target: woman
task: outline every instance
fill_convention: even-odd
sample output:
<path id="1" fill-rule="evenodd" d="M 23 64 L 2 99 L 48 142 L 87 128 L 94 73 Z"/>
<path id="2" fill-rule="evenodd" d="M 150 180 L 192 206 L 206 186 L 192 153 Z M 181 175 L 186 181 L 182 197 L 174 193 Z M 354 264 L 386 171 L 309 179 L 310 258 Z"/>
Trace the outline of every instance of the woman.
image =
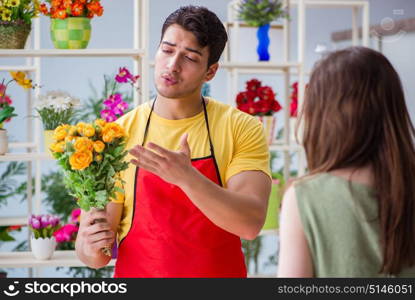
<path id="1" fill-rule="evenodd" d="M 315 67 L 305 93 L 305 99 L 301 119 L 304 123 L 303 145 L 305 149 L 309 171 L 308 175 L 294 182 L 285 193 L 281 215 L 281 243 L 278 276 L 283 277 L 350 277 L 415 276 L 415 170 L 414 129 L 409 116 L 400 79 L 390 62 L 381 54 L 371 49 L 360 47 L 352 47 L 332 53 L 320 61 Z"/>

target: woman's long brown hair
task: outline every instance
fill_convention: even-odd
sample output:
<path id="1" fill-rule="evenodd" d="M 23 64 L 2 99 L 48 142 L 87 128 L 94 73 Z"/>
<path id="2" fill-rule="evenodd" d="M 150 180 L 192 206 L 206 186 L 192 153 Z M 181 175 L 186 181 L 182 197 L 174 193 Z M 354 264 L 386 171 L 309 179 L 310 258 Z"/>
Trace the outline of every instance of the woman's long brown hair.
<path id="1" fill-rule="evenodd" d="M 310 173 L 328 172 L 337 169 L 350 167 L 355 168 L 370 166 L 373 171 L 376 194 L 378 201 L 378 215 L 380 226 L 380 241 L 383 252 L 383 262 L 379 273 L 397 274 L 405 267 L 415 265 L 415 159 L 414 140 L 415 132 L 405 102 L 403 90 L 399 76 L 389 61 L 380 53 L 365 47 L 353 47 L 331 53 L 315 66 L 305 93 L 304 106 L 300 117 L 304 123 L 303 141 Z"/>

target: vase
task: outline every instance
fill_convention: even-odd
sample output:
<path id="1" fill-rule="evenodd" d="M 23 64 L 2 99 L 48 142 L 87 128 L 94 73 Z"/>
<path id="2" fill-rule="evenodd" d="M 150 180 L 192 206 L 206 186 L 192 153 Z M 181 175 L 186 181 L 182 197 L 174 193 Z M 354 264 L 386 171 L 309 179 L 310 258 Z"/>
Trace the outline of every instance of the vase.
<path id="1" fill-rule="evenodd" d="M 8 141 L 7 130 L 3 129 L 0 129 L 0 155 L 4 155 L 7 151 L 8 153 Z"/>
<path id="2" fill-rule="evenodd" d="M 24 23 L 21 24 L 12 23 L 0 24 L 0 49 L 21 49 L 25 48 L 26 41 L 31 30 L 31 25 Z"/>
<path id="3" fill-rule="evenodd" d="M 35 258 L 39 260 L 49 260 L 52 256 L 57 245 L 56 240 L 54 236 L 47 238 L 40 238 L 36 239 L 33 235 L 31 238 L 31 250 Z"/>
<path id="4" fill-rule="evenodd" d="M 270 43 L 269 34 L 270 24 L 264 24 L 266 25 L 259 26 L 257 30 L 257 38 L 258 40 L 257 53 L 259 57 L 259 61 L 268 61 L 270 60 L 270 56 L 268 50 L 269 45 Z"/>
<path id="5" fill-rule="evenodd" d="M 54 142 L 54 130 L 44 130 L 44 151 L 47 152 L 53 159 L 53 155 L 51 149 L 50 151 L 50 147 Z"/>
<path id="6" fill-rule="evenodd" d="M 272 115 L 274 116 L 257 116 L 257 117 L 262 124 L 263 124 L 265 136 L 267 141 L 268 145 L 270 145 L 274 142 L 275 136 L 276 116 Z"/>
<path id="7" fill-rule="evenodd" d="M 83 17 L 70 17 L 63 19 L 51 19 L 51 26 L 50 28 L 51 38 L 56 49 L 85 49 L 88 45 L 90 39 L 91 31 L 91 19 Z"/>

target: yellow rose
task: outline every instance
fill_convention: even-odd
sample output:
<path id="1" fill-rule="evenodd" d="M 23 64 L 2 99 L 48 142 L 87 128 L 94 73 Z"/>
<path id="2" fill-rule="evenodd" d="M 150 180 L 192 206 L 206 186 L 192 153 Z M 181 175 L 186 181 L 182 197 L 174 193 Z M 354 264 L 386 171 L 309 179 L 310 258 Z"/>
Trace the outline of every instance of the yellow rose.
<path id="1" fill-rule="evenodd" d="M 93 145 L 94 150 L 98 153 L 100 153 L 104 150 L 105 146 L 105 144 L 101 141 L 95 141 Z"/>
<path id="2" fill-rule="evenodd" d="M 123 128 L 119 125 L 116 123 L 107 123 L 102 130 L 102 140 L 109 143 L 113 141 L 116 138 L 120 138 L 125 136 L 125 132 Z"/>
<path id="3" fill-rule="evenodd" d="M 76 136 L 77 132 L 77 130 L 76 126 L 70 126 L 69 130 L 68 131 L 68 136 L 74 136 L 72 137 Z"/>
<path id="4" fill-rule="evenodd" d="M 77 137 L 76 136 L 72 136 L 68 135 L 67 137 L 66 135 L 64 142 L 65 140 L 65 144 L 67 142 L 71 142 L 75 140 L 76 140 Z"/>
<path id="5" fill-rule="evenodd" d="M 101 154 L 97 154 L 95 157 L 95 161 L 99 162 L 102 161 L 103 157 Z"/>
<path id="6" fill-rule="evenodd" d="M 63 125 L 59 125 L 54 131 L 54 138 L 56 141 L 60 141 L 64 140 L 68 133 L 68 128 L 69 130 L 70 125 L 64 124 Z"/>
<path id="7" fill-rule="evenodd" d="M 95 135 L 95 130 L 93 126 L 89 124 L 88 124 L 84 126 L 82 131 L 82 135 L 87 137 L 91 137 Z"/>
<path id="8" fill-rule="evenodd" d="M 63 141 L 59 141 L 61 142 L 54 143 L 50 146 L 50 150 L 53 152 L 63 153 L 65 149 L 65 142 Z"/>
<path id="9" fill-rule="evenodd" d="M 76 128 L 79 134 L 82 135 L 83 129 L 87 124 L 83 122 L 78 122 L 80 123 L 76 124 Z"/>
<path id="10" fill-rule="evenodd" d="M 103 128 L 107 123 L 105 120 L 101 119 L 96 119 L 94 122 L 95 125 L 100 127 Z"/>
<path id="11" fill-rule="evenodd" d="M 75 150 L 79 152 L 88 151 L 92 151 L 93 149 L 93 141 L 86 137 L 80 137 L 76 138 L 74 145 Z"/>
<path id="12" fill-rule="evenodd" d="M 73 154 L 71 156 L 69 160 L 72 169 L 77 170 L 82 170 L 86 168 L 91 164 L 93 156 L 92 157 L 92 152 L 88 151 L 84 151 L 86 152 L 76 152 Z"/>

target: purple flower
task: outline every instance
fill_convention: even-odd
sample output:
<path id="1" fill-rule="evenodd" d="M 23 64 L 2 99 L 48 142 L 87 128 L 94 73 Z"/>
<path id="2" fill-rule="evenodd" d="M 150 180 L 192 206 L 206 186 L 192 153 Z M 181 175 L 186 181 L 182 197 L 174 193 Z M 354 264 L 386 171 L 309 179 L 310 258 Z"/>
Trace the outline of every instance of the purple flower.
<path id="1" fill-rule="evenodd" d="M 55 226 L 59 225 L 60 219 L 58 217 L 54 216 L 52 216 L 49 220 L 49 221 L 52 226 L 53 227 L 57 227 Z"/>
<path id="2" fill-rule="evenodd" d="M 105 109 L 101 111 L 101 118 L 104 119 L 108 122 L 113 122 L 118 119 L 117 118 L 117 117 L 113 111 L 109 109 Z"/>
<path id="3" fill-rule="evenodd" d="M 119 83 L 126 83 L 134 78 L 133 76 L 126 67 L 122 67 L 124 68 L 119 68 L 119 73 L 116 75 L 115 80 Z"/>
<path id="4" fill-rule="evenodd" d="M 31 227 L 34 229 L 40 229 L 41 227 L 41 223 L 38 219 L 34 218 L 31 221 Z"/>
<path id="5" fill-rule="evenodd" d="M 44 215 L 40 217 L 42 218 L 40 220 L 41 224 L 41 228 L 44 228 L 50 225 L 50 216 L 48 215 Z"/>

